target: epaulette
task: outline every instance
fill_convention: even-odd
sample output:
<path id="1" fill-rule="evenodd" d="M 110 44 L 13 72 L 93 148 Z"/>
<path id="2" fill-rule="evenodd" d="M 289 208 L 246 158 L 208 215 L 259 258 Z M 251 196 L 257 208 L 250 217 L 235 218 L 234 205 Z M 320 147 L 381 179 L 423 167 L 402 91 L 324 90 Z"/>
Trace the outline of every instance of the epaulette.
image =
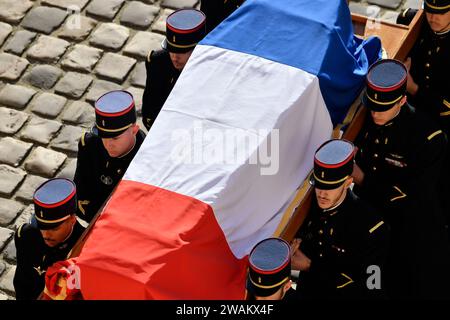
<path id="1" fill-rule="evenodd" d="M 427 140 L 431 141 L 433 138 L 441 134 L 443 134 L 443 131 L 442 130 L 438 130 L 434 132 L 427 137 Z"/>
<path id="2" fill-rule="evenodd" d="M 382 220 L 380 221 L 374 226 L 369 230 L 370 235 L 371 234 L 380 227 L 384 224 L 384 221 Z"/>

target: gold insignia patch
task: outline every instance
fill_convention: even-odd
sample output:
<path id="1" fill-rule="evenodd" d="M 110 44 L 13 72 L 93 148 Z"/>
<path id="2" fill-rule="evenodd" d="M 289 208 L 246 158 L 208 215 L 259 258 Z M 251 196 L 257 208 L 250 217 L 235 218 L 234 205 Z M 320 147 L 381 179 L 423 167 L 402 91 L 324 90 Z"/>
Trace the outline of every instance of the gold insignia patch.
<path id="1" fill-rule="evenodd" d="M 173 37 L 172 42 L 175 43 L 176 43 L 176 38 L 174 34 Z"/>
<path id="2" fill-rule="evenodd" d="M 258 283 L 261 283 L 262 282 L 261 277 L 258 277 Z"/>
<path id="3" fill-rule="evenodd" d="M 105 122 L 106 121 L 102 120 L 102 124 L 105 128 L 106 124 L 105 126 Z"/>
<path id="4" fill-rule="evenodd" d="M 321 178 L 325 178 L 325 174 L 323 170 L 321 173 Z"/>

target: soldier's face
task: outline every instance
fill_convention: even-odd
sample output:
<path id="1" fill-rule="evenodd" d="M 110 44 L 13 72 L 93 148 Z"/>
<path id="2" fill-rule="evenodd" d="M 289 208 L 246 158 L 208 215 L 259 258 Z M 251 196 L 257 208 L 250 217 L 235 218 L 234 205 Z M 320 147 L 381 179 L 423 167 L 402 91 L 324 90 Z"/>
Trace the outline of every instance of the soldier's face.
<path id="1" fill-rule="evenodd" d="M 186 64 L 193 51 L 192 49 L 191 51 L 190 51 L 186 53 L 175 53 L 169 52 L 169 53 L 172 63 L 177 70 L 182 70 Z"/>
<path id="2" fill-rule="evenodd" d="M 125 154 L 131 150 L 134 146 L 135 142 L 135 136 L 139 130 L 139 126 L 135 124 L 129 128 L 119 136 L 112 138 L 102 138 L 102 142 L 110 157 L 119 157 Z"/>
<path id="3" fill-rule="evenodd" d="M 338 188 L 329 190 L 320 189 L 316 187 L 315 190 L 316 197 L 318 205 L 321 209 L 328 209 L 333 207 L 342 201 L 343 201 L 346 195 L 347 188 L 349 187 L 353 180 L 352 178 L 348 178 L 346 182 Z"/>
<path id="4" fill-rule="evenodd" d="M 398 104 L 388 110 L 383 112 L 379 112 L 371 111 L 371 115 L 374 123 L 377 125 L 384 125 L 390 121 L 397 116 L 400 111 L 401 105 L 402 104 Z"/>
<path id="5" fill-rule="evenodd" d="M 426 13 L 426 17 L 431 29 L 435 32 L 442 32 L 446 31 L 450 29 L 450 11 L 447 12 L 443 14 L 440 14 Z"/>
<path id="6" fill-rule="evenodd" d="M 286 293 L 291 287 L 292 285 L 292 281 L 290 280 L 283 285 L 282 285 L 278 291 L 271 295 L 266 297 L 255 296 L 255 299 L 258 300 L 282 300 Z"/>
<path id="7" fill-rule="evenodd" d="M 50 247 L 54 247 L 63 242 L 69 237 L 73 229 L 76 219 L 75 215 L 71 215 L 69 218 L 55 228 L 47 230 L 40 230 L 41 233 L 46 245 Z"/>

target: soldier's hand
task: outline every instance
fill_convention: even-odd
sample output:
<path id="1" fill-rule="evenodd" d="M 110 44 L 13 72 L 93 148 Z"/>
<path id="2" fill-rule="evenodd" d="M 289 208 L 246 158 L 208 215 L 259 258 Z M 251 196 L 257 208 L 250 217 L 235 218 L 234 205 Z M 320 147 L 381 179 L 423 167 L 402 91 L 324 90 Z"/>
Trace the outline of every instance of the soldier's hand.
<path id="1" fill-rule="evenodd" d="M 291 267 L 293 270 L 308 271 L 310 267 L 311 263 L 311 260 L 298 248 L 293 252 L 292 258 L 291 256 Z M 299 244 L 302 242 L 299 238 Z"/>
<path id="2" fill-rule="evenodd" d="M 355 184 L 361 185 L 364 179 L 364 173 L 359 166 L 355 163 L 354 163 L 352 176 Z"/>
<path id="3" fill-rule="evenodd" d="M 294 254 L 296 250 L 297 252 L 297 248 L 298 250 L 301 243 L 302 240 L 298 238 L 294 238 L 291 243 L 291 258 Z"/>
<path id="4" fill-rule="evenodd" d="M 411 94 L 411 95 L 415 95 L 416 94 L 418 90 L 418 86 L 414 80 L 410 73 L 410 69 L 411 67 L 412 61 L 410 57 L 408 57 L 404 64 L 406 67 L 408 72 L 407 77 L 407 92 Z"/>

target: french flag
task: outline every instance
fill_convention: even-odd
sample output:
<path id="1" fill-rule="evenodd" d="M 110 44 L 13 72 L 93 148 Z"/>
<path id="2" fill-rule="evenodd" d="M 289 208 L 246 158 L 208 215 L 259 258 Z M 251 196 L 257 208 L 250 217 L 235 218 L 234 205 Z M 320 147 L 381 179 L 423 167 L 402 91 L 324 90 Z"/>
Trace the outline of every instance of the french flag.
<path id="1" fill-rule="evenodd" d="M 314 152 L 319 145 L 331 137 L 333 126 L 343 120 L 350 106 L 360 93 L 368 67 L 379 57 L 380 43 L 376 38 L 363 41 L 354 37 L 349 10 L 345 0 L 248 0 L 240 8 L 214 30 L 197 46 L 143 144 L 96 223 L 76 262 L 81 272 L 80 286 L 84 299 L 244 299 L 248 254 L 256 243 L 279 232 L 281 223 L 293 213 L 287 209 L 298 189 L 312 169 Z"/>

